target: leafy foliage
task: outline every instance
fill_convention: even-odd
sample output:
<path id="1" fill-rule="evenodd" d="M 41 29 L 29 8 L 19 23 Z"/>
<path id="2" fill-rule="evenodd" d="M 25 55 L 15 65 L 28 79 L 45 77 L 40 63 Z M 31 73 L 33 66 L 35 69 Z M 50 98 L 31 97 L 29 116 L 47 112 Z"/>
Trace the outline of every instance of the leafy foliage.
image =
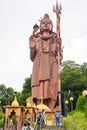
<path id="1" fill-rule="evenodd" d="M 31 77 L 27 77 L 29 78 L 26 78 L 24 84 L 23 83 L 23 88 L 22 93 L 25 94 L 30 92 L 31 94 Z"/>
<path id="2" fill-rule="evenodd" d="M 73 96 L 74 98 L 74 109 L 76 105 L 75 105 L 78 98 L 82 93 L 82 91 L 87 89 L 87 63 L 83 63 L 82 65 L 77 64 L 73 61 L 65 61 L 62 63 L 60 77 L 61 75 L 61 89 L 64 94 L 65 92 L 65 100 L 69 100 L 70 96 Z"/>
<path id="3" fill-rule="evenodd" d="M 1 84 L 0 87 L 0 96 L 1 106 L 4 106 L 8 104 L 11 104 L 12 101 L 14 96 L 14 91 L 11 87 L 5 88 L 7 87 L 3 84 Z"/>
<path id="4" fill-rule="evenodd" d="M 0 128 L 3 127 L 4 123 L 4 112 L 3 114 L 1 107 L 0 110 Z"/>
<path id="5" fill-rule="evenodd" d="M 81 95 L 81 97 L 80 95 L 76 103 L 76 109 L 72 112 L 69 113 L 67 117 L 64 117 L 62 122 L 64 127 L 67 129 L 65 130 L 86 130 L 87 128 L 87 108 L 85 96 Z"/>
<path id="6" fill-rule="evenodd" d="M 76 104 L 76 111 L 79 111 L 84 112 L 86 109 L 86 101 L 85 96 L 79 96 L 79 97 Z"/>
<path id="7" fill-rule="evenodd" d="M 71 115 L 66 116 L 68 117 L 64 117 L 62 122 L 63 126 L 67 129 L 65 130 L 86 130 L 87 128 L 87 119 L 84 112 L 81 112 L 77 111 L 79 112 L 75 112 Z"/>

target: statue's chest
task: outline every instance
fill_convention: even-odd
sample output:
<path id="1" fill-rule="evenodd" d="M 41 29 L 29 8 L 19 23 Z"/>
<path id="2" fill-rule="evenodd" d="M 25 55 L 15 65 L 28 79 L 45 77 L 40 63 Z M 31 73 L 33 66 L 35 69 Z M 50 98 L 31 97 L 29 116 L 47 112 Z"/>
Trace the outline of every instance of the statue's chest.
<path id="1" fill-rule="evenodd" d="M 42 45 L 42 52 L 46 53 L 49 52 L 50 52 L 51 46 L 50 40 L 42 40 L 41 45 L 42 43 L 41 47 Z"/>
<path id="2" fill-rule="evenodd" d="M 50 52 L 51 48 L 51 40 L 50 39 L 48 40 L 41 40 L 37 43 L 36 47 L 37 51 L 46 53 L 49 52 Z"/>

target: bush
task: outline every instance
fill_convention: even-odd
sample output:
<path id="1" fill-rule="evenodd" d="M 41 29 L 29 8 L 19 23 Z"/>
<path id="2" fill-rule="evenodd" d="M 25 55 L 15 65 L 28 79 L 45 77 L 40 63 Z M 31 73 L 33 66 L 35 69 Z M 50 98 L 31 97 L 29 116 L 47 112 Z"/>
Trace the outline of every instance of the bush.
<path id="1" fill-rule="evenodd" d="M 86 105 L 86 101 L 85 96 L 79 96 L 79 97 L 76 104 L 76 111 L 81 111 L 82 112 L 86 111 L 87 106 Z"/>
<path id="2" fill-rule="evenodd" d="M 17 116 L 15 114 L 12 116 L 12 120 L 13 124 L 15 124 Z"/>
<path id="3" fill-rule="evenodd" d="M 66 130 L 87 130 L 85 129 L 87 126 L 87 118 L 85 117 L 85 113 L 83 112 L 74 112 L 73 115 L 69 115 L 66 117 L 64 117 L 62 123 Z"/>
<path id="4" fill-rule="evenodd" d="M 0 113 L 0 128 L 3 127 L 4 123 L 4 115 L 1 111 Z"/>
<path id="5" fill-rule="evenodd" d="M 4 117 L 2 116 L 4 115 L 0 114 L 0 120 Z"/>
<path id="6" fill-rule="evenodd" d="M 64 117 L 62 122 L 63 126 L 67 129 L 65 130 L 86 130 L 87 128 L 87 108 L 85 96 L 79 96 L 78 101 L 77 99 L 76 107 L 75 111 L 69 113 L 67 117 L 66 118 Z"/>
<path id="7" fill-rule="evenodd" d="M 4 124 L 4 119 L 3 117 L 0 121 L 0 128 L 2 128 Z"/>

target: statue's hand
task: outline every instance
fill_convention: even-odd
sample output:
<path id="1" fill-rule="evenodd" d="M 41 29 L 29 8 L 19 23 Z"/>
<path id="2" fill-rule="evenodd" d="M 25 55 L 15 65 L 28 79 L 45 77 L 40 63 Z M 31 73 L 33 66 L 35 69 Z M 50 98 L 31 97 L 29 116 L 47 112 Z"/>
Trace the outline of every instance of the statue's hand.
<path id="1" fill-rule="evenodd" d="M 39 27 L 36 23 L 33 27 L 33 33 L 31 34 L 35 35 L 35 32 L 37 32 L 39 28 Z"/>
<path id="2" fill-rule="evenodd" d="M 32 34 L 29 39 L 29 44 L 31 49 L 34 49 L 36 45 L 35 38 Z"/>
<path id="3" fill-rule="evenodd" d="M 62 42 L 61 38 L 58 38 L 57 41 L 58 44 L 61 44 Z"/>

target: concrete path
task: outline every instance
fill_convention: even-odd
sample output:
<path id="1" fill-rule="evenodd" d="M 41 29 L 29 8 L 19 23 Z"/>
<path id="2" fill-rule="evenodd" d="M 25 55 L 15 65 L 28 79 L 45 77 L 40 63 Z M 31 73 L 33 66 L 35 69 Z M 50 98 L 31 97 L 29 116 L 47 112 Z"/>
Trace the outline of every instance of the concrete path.
<path id="1" fill-rule="evenodd" d="M 63 127 L 51 126 L 46 126 L 41 130 L 65 130 Z M 3 128 L 0 128 L 0 130 L 3 130 Z M 33 130 L 32 128 L 31 130 Z"/>
<path id="2" fill-rule="evenodd" d="M 51 126 L 46 126 L 41 130 L 65 130 L 63 127 Z"/>

